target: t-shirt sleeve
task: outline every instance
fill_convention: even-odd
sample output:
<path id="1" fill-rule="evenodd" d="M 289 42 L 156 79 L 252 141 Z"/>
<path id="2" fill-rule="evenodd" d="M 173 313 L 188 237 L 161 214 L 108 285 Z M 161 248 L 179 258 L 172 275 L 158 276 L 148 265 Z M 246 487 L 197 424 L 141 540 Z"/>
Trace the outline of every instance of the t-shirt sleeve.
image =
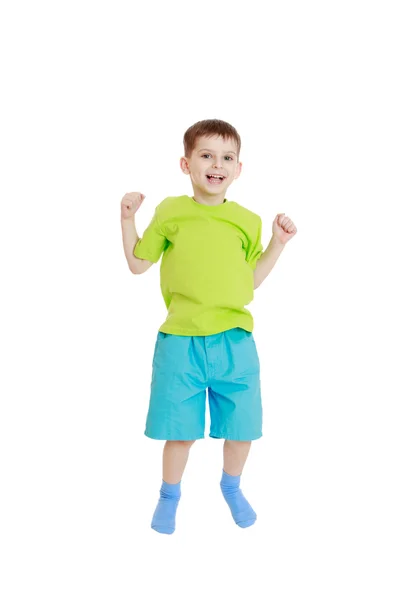
<path id="1" fill-rule="evenodd" d="M 167 245 L 167 239 L 163 233 L 159 222 L 157 209 L 150 223 L 145 230 L 142 237 L 139 239 L 134 248 L 133 253 L 135 257 L 148 260 L 154 263 L 158 262 Z"/>
<path id="2" fill-rule="evenodd" d="M 246 260 L 252 269 L 255 270 L 257 263 L 263 252 L 263 248 L 261 240 L 262 232 L 262 221 L 259 217 L 256 230 L 247 248 L 246 255 Z"/>

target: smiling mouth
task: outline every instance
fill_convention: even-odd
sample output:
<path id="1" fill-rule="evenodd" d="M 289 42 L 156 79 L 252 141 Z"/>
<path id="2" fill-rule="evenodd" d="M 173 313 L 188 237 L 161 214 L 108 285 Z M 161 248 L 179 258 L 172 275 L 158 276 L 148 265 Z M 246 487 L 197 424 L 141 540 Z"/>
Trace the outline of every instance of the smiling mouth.
<path id="1" fill-rule="evenodd" d="M 206 175 L 207 178 L 209 182 L 217 184 L 219 184 L 224 181 L 225 177 L 221 175 Z"/>

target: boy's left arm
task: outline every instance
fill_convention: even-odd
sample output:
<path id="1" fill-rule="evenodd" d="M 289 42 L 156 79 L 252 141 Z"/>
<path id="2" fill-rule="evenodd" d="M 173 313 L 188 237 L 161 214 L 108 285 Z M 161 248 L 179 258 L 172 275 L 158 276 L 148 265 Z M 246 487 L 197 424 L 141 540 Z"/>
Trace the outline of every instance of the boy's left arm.
<path id="1" fill-rule="evenodd" d="M 254 272 L 254 289 L 260 286 L 263 281 L 270 273 L 286 244 L 297 232 L 296 226 L 290 218 L 285 216 L 285 213 L 279 213 L 274 220 L 273 225 L 273 235 L 268 246 L 257 262 Z"/>

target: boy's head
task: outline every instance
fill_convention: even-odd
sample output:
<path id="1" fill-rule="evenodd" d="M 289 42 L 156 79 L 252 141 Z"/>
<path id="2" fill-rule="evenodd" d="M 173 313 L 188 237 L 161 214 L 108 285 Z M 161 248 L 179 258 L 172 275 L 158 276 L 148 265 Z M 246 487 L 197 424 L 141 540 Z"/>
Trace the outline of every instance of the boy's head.
<path id="1" fill-rule="evenodd" d="M 239 155 L 241 147 L 241 139 L 236 129 L 227 122 L 215 119 L 198 121 L 186 131 L 183 138 L 185 155 L 180 160 L 180 165 L 183 172 L 190 175 L 195 193 L 199 190 L 207 194 L 224 194 L 229 185 L 240 175 L 242 165 L 239 161 Z"/>

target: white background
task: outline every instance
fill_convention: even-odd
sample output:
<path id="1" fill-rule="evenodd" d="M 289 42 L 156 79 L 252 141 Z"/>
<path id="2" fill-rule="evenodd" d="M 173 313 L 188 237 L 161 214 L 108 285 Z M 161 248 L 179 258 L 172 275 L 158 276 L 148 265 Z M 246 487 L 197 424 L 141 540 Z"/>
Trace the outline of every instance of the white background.
<path id="1" fill-rule="evenodd" d="M 1 448 L 1 596 L 4 600 L 248 598 L 286 600 L 409 599 L 408 505 L 408 242 L 408 22 L 403 1 L 200 3 L 191 1 L 162 3 L 114 2 L 15 2 L 1 13 L 1 249 L 2 301 Z M 259 516 L 255 526 L 243 531 L 235 525 L 219 489 L 223 442 L 207 438 L 194 444 L 184 478 L 175 534 L 159 536 L 149 525 L 160 492 L 162 443 L 143 436 L 149 395 L 152 356 L 157 329 L 167 316 L 159 287 L 159 264 L 138 278 L 129 272 L 123 252 L 120 223 L 120 200 L 127 191 L 140 191 L 147 195 L 136 221 L 141 236 L 157 204 L 167 196 L 191 193 L 190 179 L 179 170 L 184 131 L 203 118 L 222 118 L 235 126 L 242 137 L 243 173 L 226 194 L 263 217 L 263 243 L 267 246 L 275 214 L 285 212 L 299 228 L 250 306 L 255 319 L 254 335 L 261 360 L 264 409 L 264 437 L 254 443 L 242 479 L 242 488 Z"/>

